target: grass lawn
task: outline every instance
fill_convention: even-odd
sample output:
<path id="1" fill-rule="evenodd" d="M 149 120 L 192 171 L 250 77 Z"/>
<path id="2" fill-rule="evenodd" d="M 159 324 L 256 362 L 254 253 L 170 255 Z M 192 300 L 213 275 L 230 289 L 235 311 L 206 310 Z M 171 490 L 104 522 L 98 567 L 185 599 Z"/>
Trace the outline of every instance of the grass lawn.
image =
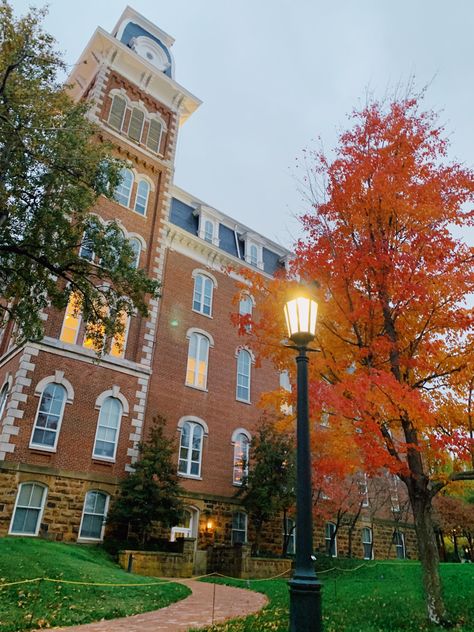
<path id="1" fill-rule="evenodd" d="M 420 565 L 416 562 L 369 562 L 364 568 L 354 571 L 321 573 L 320 577 L 323 583 L 323 604 L 324 632 L 404 632 L 433 631 L 442 629 L 427 624 L 422 593 Z M 285 580 L 256 581 L 247 582 L 239 580 L 226 583 L 263 592 L 269 597 L 270 603 L 262 612 L 245 619 L 207 628 L 208 631 L 257 632 L 263 631 L 288 632 L 288 588 Z M 459 624 L 454 628 L 457 632 L 474 632 L 474 564 L 442 564 L 441 569 L 445 598 L 450 617 Z"/>
<path id="2" fill-rule="evenodd" d="M 144 587 L 157 580 L 127 573 L 117 566 L 101 548 L 58 543 L 29 538 L 7 538 L 0 538 L 0 584 L 29 578 L 44 577 L 99 583 L 139 583 L 138 587 L 118 587 L 86 586 L 44 582 L 36 583 L 27 583 L 0 589 L 0 632 L 14 632 L 33 628 L 70 625 L 124 616 L 157 609 L 186 597 L 190 592 L 188 588 L 179 584 L 164 583 L 160 585 Z"/>

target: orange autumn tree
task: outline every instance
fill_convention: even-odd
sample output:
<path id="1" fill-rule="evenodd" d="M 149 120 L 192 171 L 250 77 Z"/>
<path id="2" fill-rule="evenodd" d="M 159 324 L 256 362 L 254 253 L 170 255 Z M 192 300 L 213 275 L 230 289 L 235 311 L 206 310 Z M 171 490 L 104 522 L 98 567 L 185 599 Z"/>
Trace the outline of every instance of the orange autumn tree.
<path id="1" fill-rule="evenodd" d="M 388 470 L 406 485 L 415 523 L 429 619 L 437 623 L 446 623 L 438 566 L 438 554 L 432 516 L 433 497 L 453 480 L 474 478 L 474 472 L 451 467 L 453 459 L 470 467 L 470 440 L 466 428 L 466 414 L 459 414 L 459 394 L 474 375 L 473 332 L 473 310 L 465 300 L 474 290 L 474 251 L 452 232 L 473 224 L 474 172 L 447 159 L 447 141 L 434 113 L 421 110 L 419 97 L 372 103 L 352 114 L 350 130 L 342 133 L 332 156 L 314 152 L 309 159 L 308 185 L 312 195 L 312 210 L 302 217 L 304 236 L 297 244 L 287 277 L 265 283 L 254 274 L 251 280 L 260 315 L 251 328 L 260 354 L 271 357 L 279 368 L 293 368 L 292 353 L 278 345 L 284 331 L 282 307 L 286 294 L 297 279 L 312 285 L 319 307 L 316 345 L 322 352 L 312 355 L 310 363 L 310 409 L 315 422 L 324 409 L 331 411 L 331 425 L 340 434 L 339 453 L 357 448 L 369 477 Z"/>

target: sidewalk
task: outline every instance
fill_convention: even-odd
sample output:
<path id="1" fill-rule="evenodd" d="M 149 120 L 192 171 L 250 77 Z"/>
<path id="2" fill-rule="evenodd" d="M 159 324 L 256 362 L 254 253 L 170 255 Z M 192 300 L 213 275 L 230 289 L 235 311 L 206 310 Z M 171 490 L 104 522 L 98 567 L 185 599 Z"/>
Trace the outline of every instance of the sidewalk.
<path id="1" fill-rule="evenodd" d="M 233 618 L 246 616 L 258 611 L 266 605 L 268 601 L 265 595 L 247 590 L 223 585 L 184 579 L 174 579 L 170 581 L 186 584 L 193 592 L 189 597 L 159 610 L 118 619 L 114 619 L 88 624 L 63 628 L 54 628 L 55 632 L 184 632 L 192 628 L 204 627 Z"/>

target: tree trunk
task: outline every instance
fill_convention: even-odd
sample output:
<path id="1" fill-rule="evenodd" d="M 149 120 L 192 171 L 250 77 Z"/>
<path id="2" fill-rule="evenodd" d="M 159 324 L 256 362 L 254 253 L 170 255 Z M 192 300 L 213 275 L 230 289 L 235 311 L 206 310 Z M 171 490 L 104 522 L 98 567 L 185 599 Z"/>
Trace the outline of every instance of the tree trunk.
<path id="1" fill-rule="evenodd" d="M 457 559 L 455 560 L 459 562 L 460 561 L 460 557 L 459 552 L 457 535 L 455 531 L 453 531 L 452 537 L 453 535 L 454 554 Z"/>
<path id="2" fill-rule="evenodd" d="M 430 493 L 419 484 L 414 483 L 408 487 L 414 516 L 419 558 L 422 566 L 423 581 L 429 621 L 437 625 L 447 625 L 445 605 L 443 601 L 439 571 L 439 557 L 432 515 L 432 501 Z"/>

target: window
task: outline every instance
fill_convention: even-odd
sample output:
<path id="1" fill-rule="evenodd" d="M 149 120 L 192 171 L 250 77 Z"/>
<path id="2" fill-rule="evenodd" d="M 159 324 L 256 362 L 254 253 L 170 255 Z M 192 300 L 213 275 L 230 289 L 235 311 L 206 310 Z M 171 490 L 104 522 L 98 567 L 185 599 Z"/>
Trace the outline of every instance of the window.
<path id="1" fill-rule="evenodd" d="M 292 390 L 289 374 L 290 373 L 286 370 L 282 370 L 284 371 L 280 371 L 279 378 L 279 382 L 280 388 L 288 392 L 291 392 Z"/>
<path id="2" fill-rule="evenodd" d="M 71 292 L 65 314 L 62 328 L 60 336 L 60 340 L 67 343 L 74 344 L 76 343 L 81 321 L 79 295 Z"/>
<path id="3" fill-rule="evenodd" d="M 337 544 L 336 525 L 328 521 L 325 526 L 325 542 L 326 554 L 332 557 L 337 557 Z"/>
<path id="4" fill-rule="evenodd" d="M 94 254 L 92 242 L 89 236 L 88 230 L 86 229 L 83 234 L 81 245 L 79 251 L 79 256 L 84 259 L 90 262 L 94 261 Z"/>
<path id="5" fill-rule="evenodd" d="M 204 224 L 204 240 L 210 243 L 213 243 L 214 229 L 214 225 L 212 221 L 208 220 L 206 220 Z"/>
<path id="6" fill-rule="evenodd" d="M 140 180 L 138 184 L 136 197 L 134 210 L 138 213 L 142 215 L 146 215 L 147 206 L 150 186 L 146 180 Z"/>
<path id="7" fill-rule="evenodd" d="M 209 339 L 205 336 L 195 332 L 190 335 L 188 356 L 186 378 L 186 385 L 204 389 L 206 389 L 207 383 L 208 360 L 209 348 Z"/>
<path id="8" fill-rule="evenodd" d="M 357 483 L 362 504 L 362 507 L 368 507 L 369 505 L 368 482 L 368 478 L 366 473 L 362 473 L 359 477 Z"/>
<path id="9" fill-rule="evenodd" d="M 9 382 L 5 383 L 0 392 L 0 419 L 1 419 L 5 410 L 8 396 L 9 388 L 9 384 L 7 383 Z"/>
<path id="10" fill-rule="evenodd" d="M 400 506 L 398 490 L 398 477 L 393 474 L 389 474 L 389 483 L 390 493 L 391 507 L 393 512 L 396 513 L 400 511 Z"/>
<path id="11" fill-rule="evenodd" d="M 248 472 L 249 454 L 249 444 L 250 446 L 249 438 L 245 433 L 241 432 L 236 437 L 234 443 L 233 479 L 233 484 L 241 485 L 243 478 L 247 476 Z"/>
<path id="12" fill-rule="evenodd" d="M 250 321 L 252 316 L 253 304 L 252 298 L 247 294 L 242 294 L 239 304 L 239 314 L 243 319 L 245 331 L 249 333 L 251 330 L 251 326 Z"/>
<path id="13" fill-rule="evenodd" d="M 147 147 L 152 151 L 156 153 L 159 153 L 161 143 L 162 127 L 161 123 L 153 118 L 149 123 L 148 133 L 146 143 Z"/>
<path id="14" fill-rule="evenodd" d="M 93 451 L 93 457 L 103 459 L 111 460 L 115 459 L 116 450 L 117 446 L 122 412 L 122 404 L 117 398 L 111 397 L 107 397 L 102 404 L 100 410 L 96 435 Z"/>
<path id="15" fill-rule="evenodd" d="M 249 261 L 251 265 L 257 266 L 258 264 L 258 250 L 256 245 L 252 244 L 251 243 L 249 250 Z"/>
<path id="16" fill-rule="evenodd" d="M 122 179 L 120 183 L 116 188 L 114 192 L 114 199 L 120 204 L 128 208 L 130 204 L 130 199 L 134 178 L 132 171 L 123 167 L 120 172 Z"/>
<path id="17" fill-rule="evenodd" d="M 66 389 L 58 383 L 49 383 L 43 391 L 40 401 L 30 443 L 30 447 L 35 447 L 55 449 L 56 447 L 64 409 L 66 398 Z"/>
<path id="18" fill-rule="evenodd" d="M 175 541 L 180 538 L 189 538 L 193 537 L 193 529 L 194 525 L 193 514 L 189 509 L 183 509 L 183 516 L 179 524 L 173 527 L 172 526 L 170 541 Z"/>
<path id="19" fill-rule="evenodd" d="M 397 559 L 406 559 L 406 552 L 404 534 L 396 530 L 393 535 L 393 541 L 395 545 Z"/>
<path id="20" fill-rule="evenodd" d="M 126 101 L 122 96 L 114 95 L 111 108 L 109 115 L 108 121 L 109 125 L 116 129 L 120 131 L 122 127 L 125 111 L 126 105 Z"/>
<path id="21" fill-rule="evenodd" d="M 140 143 L 141 138 L 144 120 L 144 112 L 137 108 L 133 108 L 132 111 L 129 124 L 128 134 L 130 138 Z"/>
<path id="22" fill-rule="evenodd" d="M 117 316 L 121 322 L 123 326 L 123 331 L 119 334 L 117 333 L 112 340 L 110 351 L 110 355 L 120 358 L 124 357 L 128 334 L 130 322 L 130 318 L 127 313 L 122 312 Z"/>
<path id="23" fill-rule="evenodd" d="M 250 387 L 251 365 L 251 357 L 249 351 L 242 349 L 238 352 L 237 359 L 237 379 L 236 396 L 237 400 L 245 402 L 250 402 Z"/>
<path id="24" fill-rule="evenodd" d="M 241 543 L 245 543 L 247 540 L 247 515 L 243 512 L 234 512 L 232 518 L 231 544 Z"/>
<path id="25" fill-rule="evenodd" d="M 131 263 L 131 266 L 136 269 L 139 267 L 140 258 L 141 252 L 141 244 L 140 240 L 134 237 L 129 240 L 129 244 L 133 252 L 134 256 L 134 257 Z"/>
<path id="26" fill-rule="evenodd" d="M 373 540 L 372 529 L 366 527 L 362 529 L 362 535 L 363 555 L 364 559 L 369 560 L 373 559 Z"/>
<path id="27" fill-rule="evenodd" d="M 285 526 L 285 530 L 283 534 L 283 538 L 286 539 L 286 554 L 290 555 L 294 555 L 296 550 L 295 543 L 295 521 L 291 518 L 286 518 Z"/>
<path id="28" fill-rule="evenodd" d="M 105 493 L 97 491 L 89 491 L 86 495 L 83 510 L 79 535 L 80 539 L 96 540 L 101 541 L 103 537 L 104 526 L 108 508 L 109 499 L 109 495 Z"/>
<path id="29" fill-rule="evenodd" d="M 85 331 L 84 335 L 83 346 L 86 348 L 92 349 L 98 353 L 102 352 L 104 346 L 105 340 L 105 325 L 101 322 L 91 323 L 93 322 L 87 322 L 85 326 Z"/>
<path id="30" fill-rule="evenodd" d="M 47 487 L 38 483 L 22 483 L 19 488 L 11 524 L 9 533 L 17 535 L 26 535 L 35 536 L 38 534 L 46 497 L 47 493 Z"/>
<path id="31" fill-rule="evenodd" d="M 212 312 L 212 302 L 214 285 L 211 278 L 201 274 L 197 274 L 195 278 L 193 298 L 193 310 L 208 316 L 211 316 Z"/>
<path id="32" fill-rule="evenodd" d="M 187 421 L 182 424 L 181 431 L 179 454 L 178 472 L 183 475 L 200 477 L 201 466 L 202 446 L 204 431 L 201 425 Z"/>

